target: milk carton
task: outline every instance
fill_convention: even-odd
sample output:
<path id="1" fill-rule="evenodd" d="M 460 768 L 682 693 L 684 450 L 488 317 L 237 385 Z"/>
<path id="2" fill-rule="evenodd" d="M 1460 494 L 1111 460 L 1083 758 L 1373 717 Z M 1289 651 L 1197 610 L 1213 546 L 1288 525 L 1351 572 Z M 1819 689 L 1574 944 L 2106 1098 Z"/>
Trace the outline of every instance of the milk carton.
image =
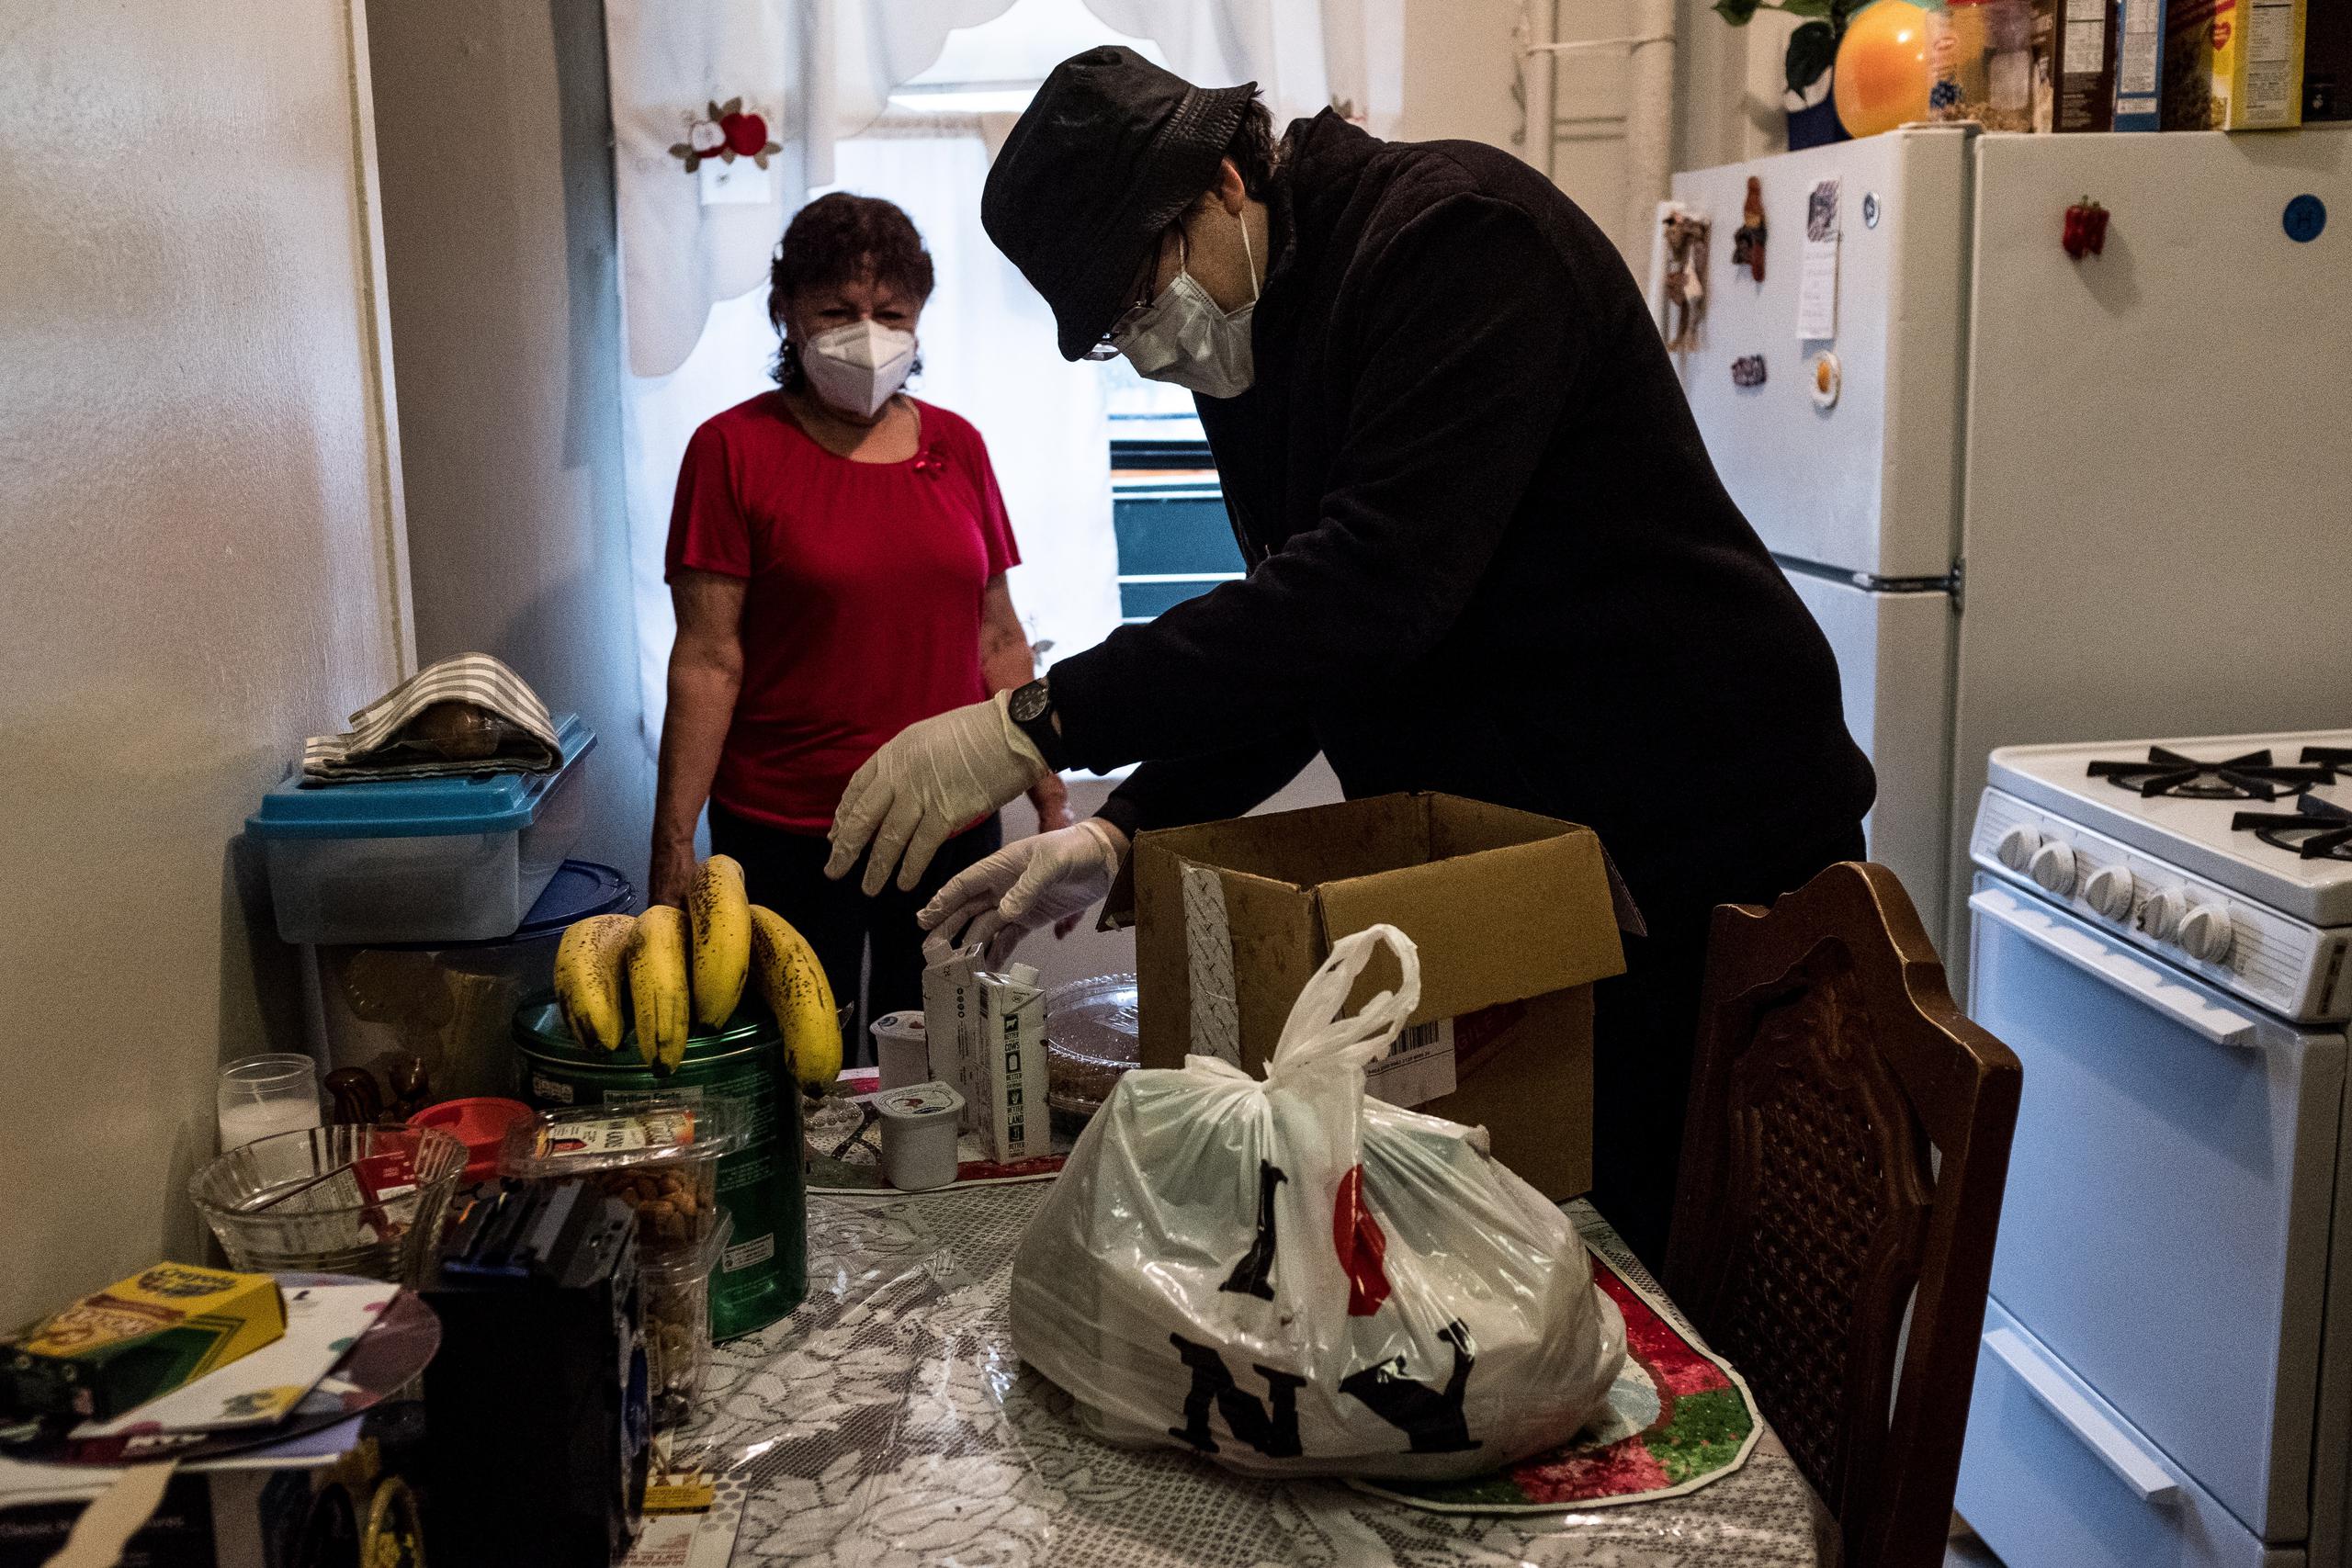
<path id="1" fill-rule="evenodd" d="M 976 944 L 957 950 L 926 968 L 923 981 L 924 1014 L 933 1071 L 959 1087 L 965 1100 L 961 1127 L 978 1135 L 989 1158 L 1002 1164 L 1051 1154 L 1043 992 L 1033 966 L 1017 964 L 1002 975 L 982 968 L 983 947 Z"/>

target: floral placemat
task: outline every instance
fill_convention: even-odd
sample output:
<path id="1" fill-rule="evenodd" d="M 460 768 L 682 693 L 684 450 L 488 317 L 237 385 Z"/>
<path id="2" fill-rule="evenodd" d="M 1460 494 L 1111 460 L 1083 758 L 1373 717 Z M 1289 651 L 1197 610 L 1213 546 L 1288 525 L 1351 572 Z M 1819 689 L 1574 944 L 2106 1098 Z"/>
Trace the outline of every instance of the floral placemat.
<path id="1" fill-rule="evenodd" d="M 1427 1483 L 1354 1481 L 1358 1489 L 1428 1510 L 1473 1513 L 1555 1513 L 1563 1507 L 1598 1507 L 1677 1496 L 1717 1481 L 1745 1464 L 1761 1431 L 1750 1391 L 1736 1372 L 1668 1316 L 1663 1301 L 1620 1274 L 1609 1258 L 1594 1251 L 1596 1282 L 1618 1305 L 1625 1321 L 1629 1353 L 1602 1415 L 1572 1442 L 1479 1478 Z"/>

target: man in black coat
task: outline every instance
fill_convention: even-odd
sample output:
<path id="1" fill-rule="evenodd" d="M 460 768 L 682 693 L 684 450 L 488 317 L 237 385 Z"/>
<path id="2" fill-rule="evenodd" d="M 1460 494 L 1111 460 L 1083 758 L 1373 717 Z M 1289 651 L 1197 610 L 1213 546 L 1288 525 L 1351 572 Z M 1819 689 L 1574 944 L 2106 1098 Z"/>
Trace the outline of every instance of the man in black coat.
<path id="1" fill-rule="evenodd" d="M 1197 89 L 1122 49 L 1098 48 L 1060 65 L 1009 136 L 982 197 L 988 231 L 1053 307 L 1065 357 L 1125 353 L 1140 373 L 1193 389 L 1249 574 L 1054 665 L 1049 680 L 910 728 L 853 779 L 834 825 L 836 876 L 871 845 L 865 885 L 910 881 L 945 835 L 1023 792 L 1045 767 L 1137 768 L 1093 821 L 1013 845 L 948 886 L 925 919 L 1003 952 L 1025 931 L 1080 912 L 1105 892 L 1135 832 L 1247 812 L 1323 751 L 1350 796 L 1435 789 L 1546 813 L 1596 828 L 1647 922 L 1596 998 L 1596 1203 L 1651 1262 L 1660 1261 L 1671 1200 L 1710 910 L 1721 901 L 1768 902 L 1835 860 L 1860 857 L 1873 775 L 1844 727 L 1831 651 L 1715 475 L 1645 305 L 1614 247 L 1569 199 L 1515 157 L 1476 142 L 1385 143 L 1329 112 L 1292 125 L 1277 149 L 1253 88 Z"/>

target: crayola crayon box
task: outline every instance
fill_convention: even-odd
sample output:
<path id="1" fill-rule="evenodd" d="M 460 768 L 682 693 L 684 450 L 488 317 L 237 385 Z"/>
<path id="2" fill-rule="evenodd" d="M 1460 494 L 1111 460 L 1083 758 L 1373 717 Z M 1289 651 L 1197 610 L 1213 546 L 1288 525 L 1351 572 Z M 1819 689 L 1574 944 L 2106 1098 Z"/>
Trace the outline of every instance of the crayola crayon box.
<path id="1" fill-rule="evenodd" d="M 277 1340 L 285 1333 L 286 1311 L 277 1280 L 266 1274 L 242 1274 L 164 1261 L 84 1299 L 22 1334 L 7 1346 L 0 1371 L 0 1402 L 26 1416 L 58 1415 L 106 1420 Z"/>

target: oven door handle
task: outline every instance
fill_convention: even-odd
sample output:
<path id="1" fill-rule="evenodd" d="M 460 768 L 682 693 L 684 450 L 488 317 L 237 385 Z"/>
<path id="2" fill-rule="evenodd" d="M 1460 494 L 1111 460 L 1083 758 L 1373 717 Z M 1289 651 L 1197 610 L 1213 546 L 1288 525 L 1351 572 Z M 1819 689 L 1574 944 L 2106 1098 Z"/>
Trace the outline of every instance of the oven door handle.
<path id="1" fill-rule="evenodd" d="M 1998 1328 L 1983 1333 L 1982 1346 L 2007 1366 L 2035 1397 L 2140 1499 L 2152 1505 L 2171 1506 L 2180 1501 L 2180 1485 L 2171 1472 L 2086 1399 L 2032 1347 L 2010 1328 Z"/>
<path id="2" fill-rule="evenodd" d="M 2188 987 L 2168 981 L 2160 970 L 2115 950 L 2031 908 L 2007 893 L 1986 888 L 1971 895 L 1970 909 L 2095 977 L 2123 988 L 2194 1032 L 2217 1044 L 2244 1047 L 2253 1045 L 2257 1025 L 2246 1016 L 2210 1002 Z"/>

